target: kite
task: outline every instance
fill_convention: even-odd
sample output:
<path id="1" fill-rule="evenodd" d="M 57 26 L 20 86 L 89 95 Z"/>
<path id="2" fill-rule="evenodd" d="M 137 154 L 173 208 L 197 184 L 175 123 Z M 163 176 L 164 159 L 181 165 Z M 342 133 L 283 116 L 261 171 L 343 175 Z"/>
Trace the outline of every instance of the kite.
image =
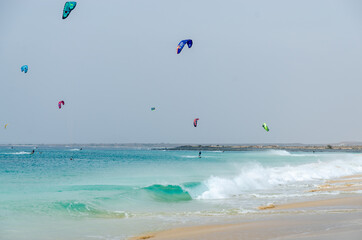
<path id="1" fill-rule="evenodd" d="M 195 118 L 193 123 L 194 127 L 197 127 L 198 122 L 199 118 Z"/>
<path id="2" fill-rule="evenodd" d="M 65 104 L 64 101 L 59 101 L 58 104 L 59 109 L 61 109 L 61 105 L 63 104 L 64 105 Z"/>
<path id="3" fill-rule="evenodd" d="M 76 7 L 77 2 L 72 1 L 70 2 L 66 2 L 64 7 L 63 12 L 62 18 L 65 19 L 69 16 L 70 12 Z"/>
<path id="4" fill-rule="evenodd" d="M 28 71 L 28 65 L 23 65 L 21 68 L 21 72 L 27 73 Z"/>
<path id="5" fill-rule="evenodd" d="M 269 127 L 265 124 L 267 123 L 263 123 L 262 127 L 268 132 L 269 132 Z"/>
<path id="6" fill-rule="evenodd" d="M 193 41 L 191 39 L 188 39 L 184 40 L 180 41 L 180 42 L 177 47 L 177 54 L 179 54 L 182 50 L 186 44 L 187 44 L 189 48 L 191 48 L 193 44 Z"/>

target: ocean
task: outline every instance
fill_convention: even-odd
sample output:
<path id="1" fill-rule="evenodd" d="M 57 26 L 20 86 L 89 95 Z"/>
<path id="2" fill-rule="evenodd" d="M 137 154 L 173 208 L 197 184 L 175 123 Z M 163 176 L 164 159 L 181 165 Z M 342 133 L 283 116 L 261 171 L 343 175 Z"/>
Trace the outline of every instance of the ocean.
<path id="1" fill-rule="evenodd" d="M 36 149 L 34 154 L 30 154 L 32 147 L 0 147 L 0 239 L 123 239 L 149 231 L 155 231 L 182 225 L 218 223 L 222 218 L 250 216 L 258 213 L 257 207 L 273 203 L 283 203 L 304 200 L 322 199 L 328 195 L 350 195 L 354 193 L 332 192 L 308 192 L 327 179 L 362 173 L 362 155 L 358 153 L 328 152 L 289 152 L 281 150 L 250 151 L 242 152 L 211 152 L 203 151 L 200 159 L 197 151 L 172 151 L 143 149 L 89 148 L 80 149 L 68 147 L 41 146 Z"/>

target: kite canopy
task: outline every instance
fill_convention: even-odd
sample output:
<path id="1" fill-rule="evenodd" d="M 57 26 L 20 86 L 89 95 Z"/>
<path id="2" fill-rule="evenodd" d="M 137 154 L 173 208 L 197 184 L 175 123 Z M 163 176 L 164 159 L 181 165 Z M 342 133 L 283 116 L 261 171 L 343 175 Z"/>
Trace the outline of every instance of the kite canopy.
<path id="1" fill-rule="evenodd" d="M 6 129 L 8 124 L 5 124 L 4 128 Z"/>
<path id="2" fill-rule="evenodd" d="M 184 40 L 180 41 L 180 42 L 177 47 L 177 54 L 179 54 L 182 50 L 186 44 L 187 44 L 189 48 L 191 48 L 193 44 L 193 41 L 191 39 L 188 39 Z"/>
<path id="3" fill-rule="evenodd" d="M 61 105 L 64 105 L 65 104 L 64 101 L 59 101 L 58 104 L 59 109 L 61 109 Z"/>
<path id="4" fill-rule="evenodd" d="M 197 127 L 198 122 L 199 118 L 195 118 L 193 123 L 194 127 Z"/>
<path id="5" fill-rule="evenodd" d="M 155 107 L 151 107 L 151 111 L 155 111 L 157 109 Z"/>
<path id="6" fill-rule="evenodd" d="M 64 7 L 63 12 L 62 18 L 65 19 L 69 16 L 70 12 L 75 8 L 77 3 L 72 1 L 73 2 L 66 2 Z"/>
<path id="7" fill-rule="evenodd" d="M 263 123 L 262 127 L 268 132 L 269 132 L 269 127 L 265 124 L 267 123 Z"/>
<path id="8" fill-rule="evenodd" d="M 27 73 L 28 71 L 28 65 L 23 65 L 21 68 L 21 72 Z"/>

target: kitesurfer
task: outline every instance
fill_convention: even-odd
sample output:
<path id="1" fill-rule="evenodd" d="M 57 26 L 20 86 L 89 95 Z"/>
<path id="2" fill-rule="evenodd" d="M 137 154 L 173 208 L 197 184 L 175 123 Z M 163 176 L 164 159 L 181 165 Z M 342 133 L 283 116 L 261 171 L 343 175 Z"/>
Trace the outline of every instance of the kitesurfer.
<path id="1" fill-rule="evenodd" d="M 201 151 L 199 151 L 199 158 L 201 158 Z"/>

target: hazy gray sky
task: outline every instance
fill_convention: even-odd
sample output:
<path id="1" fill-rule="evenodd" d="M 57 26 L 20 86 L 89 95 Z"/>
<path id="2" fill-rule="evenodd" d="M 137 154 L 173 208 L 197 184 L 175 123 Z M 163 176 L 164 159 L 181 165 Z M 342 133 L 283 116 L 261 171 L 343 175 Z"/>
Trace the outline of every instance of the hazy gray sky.
<path id="1" fill-rule="evenodd" d="M 362 1 L 307 1 L 255 1 L 141 0 L 77 1 L 77 7 L 65 21 L 61 17 L 65 1 L 57 0 L 0 1 L 0 143 L 152 143 L 156 142 L 179 143 L 269 143 L 278 142 L 325 143 L 352 140 L 362 140 Z M 180 55 L 175 54 L 179 40 L 193 38 L 194 44 L 191 49 L 185 48 Z M 260 127 L 265 121 L 272 130 L 268 134 Z M 20 66 L 29 64 L 29 73 L 20 73 Z M 195 117 L 200 117 L 199 127 L 194 128 L 192 122 Z M 59 111 L 57 104 L 59 100 L 65 100 L 65 106 Z M 153 105 L 158 109 L 153 112 L 149 110 Z M 9 124 L 7 129 L 2 129 L 5 123 Z"/>

